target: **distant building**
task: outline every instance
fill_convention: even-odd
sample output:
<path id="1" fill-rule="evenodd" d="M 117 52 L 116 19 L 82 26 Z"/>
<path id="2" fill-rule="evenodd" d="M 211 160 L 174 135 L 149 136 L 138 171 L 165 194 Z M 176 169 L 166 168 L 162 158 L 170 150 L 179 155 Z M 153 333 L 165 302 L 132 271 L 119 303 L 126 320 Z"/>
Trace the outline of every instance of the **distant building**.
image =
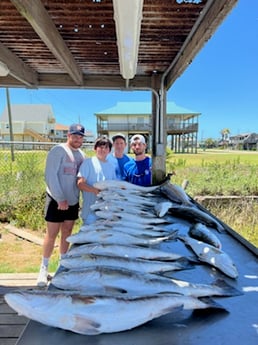
<path id="1" fill-rule="evenodd" d="M 232 148 L 246 150 L 258 150 L 258 134 L 256 133 L 243 133 L 234 136 L 230 136 L 229 139 L 229 144 Z"/>
<path id="2" fill-rule="evenodd" d="M 145 136 L 148 144 L 148 148 L 151 149 L 152 122 L 151 115 L 151 102 L 119 102 L 113 107 L 94 114 L 97 120 L 97 135 L 106 135 L 111 138 L 115 133 L 120 132 L 126 136 L 128 140 L 135 134 L 139 133 Z M 200 114 L 178 106 L 173 102 L 167 102 L 167 123 L 166 130 L 168 139 L 167 141 L 174 152 L 184 152 L 197 153 L 198 120 Z"/>
<path id="3" fill-rule="evenodd" d="M 49 134 L 54 131 L 55 125 L 55 119 L 51 105 L 47 104 L 20 104 L 18 105 L 11 105 L 11 111 L 12 127 L 13 137 L 14 141 L 40 141 L 38 142 L 50 141 Z M 3 112 L 0 119 L 1 129 L 1 134 L 2 140 L 6 141 L 10 141 L 10 128 L 8 112 L 7 106 Z"/>
<path id="4" fill-rule="evenodd" d="M 58 124 L 56 122 L 53 111 L 52 106 L 48 104 L 19 104 L 17 105 L 11 105 L 11 114 L 13 138 L 14 141 L 31 142 L 46 142 L 50 141 L 55 142 L 61 142 L 66 141 L 69 126 Z M 2 141 L 10 141 L 10 126 L 7 106 L 0 117 L 0 133 Z M 95 139 L 93 133 L 89 131 L 86 131 L 86 142 L 92 143 Z"/>

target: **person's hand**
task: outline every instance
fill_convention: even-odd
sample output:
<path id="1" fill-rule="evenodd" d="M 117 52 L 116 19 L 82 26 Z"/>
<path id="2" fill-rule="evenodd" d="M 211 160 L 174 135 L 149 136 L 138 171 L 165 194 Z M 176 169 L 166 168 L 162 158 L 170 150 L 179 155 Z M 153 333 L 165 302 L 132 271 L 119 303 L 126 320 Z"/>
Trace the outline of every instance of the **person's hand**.
<path id="1" fill-rule="evenodd" d="M 65 201 L 58 202 L 58 209 L 61 210 L 67 210 L 69 207 L 68 203 L 65 199 Z"/>

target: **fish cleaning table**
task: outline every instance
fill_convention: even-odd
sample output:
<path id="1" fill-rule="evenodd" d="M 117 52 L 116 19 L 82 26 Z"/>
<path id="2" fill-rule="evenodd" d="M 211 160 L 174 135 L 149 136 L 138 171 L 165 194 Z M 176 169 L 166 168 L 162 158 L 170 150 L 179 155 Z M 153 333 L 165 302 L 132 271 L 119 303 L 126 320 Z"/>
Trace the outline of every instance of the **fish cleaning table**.
<path id="1" fill-rule="evenodd" d="M 209 284 L 218 278 L 222 278 L 237 289 L 243 292 L 243 295 L 231 297 L 211 297 L 215 301 L 226 308 L 224 310 L 216 309 L 174 312 L 151 321 L 139 327 L 123 332 L 90 336 L 82 335 L 56 328 L 46 326 L 35 321 L 29 321 L 16 345 L 43 345 L 47 344 L 56 345 L 141 345 L 145 344 L 152 345 L 184 344 L 203 345 L 243 344 L 253 345 L 258 344 L 258 263 L 257 252 L 254 253 L 241 243 L 229 233 L 225 232 L 221 236 L 224 250 L 232 257 L 239 271 L 239 276 L 236 280 L 228 278 L 224 275 L 204 264 L 196 265 L 193 269 L 174 272 L 169 275 L 175 278 L 186 280 L 190 282 Z M 162 245 L 167 251 L 173 244 L 173 252 L 184 253 L 191 256 L 191 252 L 179 241 L 175 242 L 166 242 Z"/>

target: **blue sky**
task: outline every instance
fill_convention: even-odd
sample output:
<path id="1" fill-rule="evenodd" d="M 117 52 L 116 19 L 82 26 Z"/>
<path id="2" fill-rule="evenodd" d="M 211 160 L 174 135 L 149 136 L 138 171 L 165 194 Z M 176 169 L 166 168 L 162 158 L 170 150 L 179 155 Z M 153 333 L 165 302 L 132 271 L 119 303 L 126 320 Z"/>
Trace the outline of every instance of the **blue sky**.
<path id="1" fill-rule="evenodd" d="M 195 58 L 191 64 L 177 80 L 168 92 L 167 101 L 174 101 L 177 105 L 202 114 L 199 119 L 199 139 L 212 138 L 216 139 L 221 137 L 220 132 L 223 128 L 228 128 L 232 135 L 249 132 L 258 132 L 258 0 L 239 0 L 238 3 Z M 94 113 L 113 107 L 117 102 L 140 101 L 151 101 L 150 92 L 103 91 L 89 90 L 63 90 L 43 89 L 39 90 L 17 89 L 9 89 L 11 104 L 35 104 L 46 103 L 52 105 L 57 122 L 68 125 L 73 122 L 81 122 L 88 129 L 96 133 L 96 123 Z M 0 88 L 0 115 L 6 106 L 6 92 L 4 88 Z"/>

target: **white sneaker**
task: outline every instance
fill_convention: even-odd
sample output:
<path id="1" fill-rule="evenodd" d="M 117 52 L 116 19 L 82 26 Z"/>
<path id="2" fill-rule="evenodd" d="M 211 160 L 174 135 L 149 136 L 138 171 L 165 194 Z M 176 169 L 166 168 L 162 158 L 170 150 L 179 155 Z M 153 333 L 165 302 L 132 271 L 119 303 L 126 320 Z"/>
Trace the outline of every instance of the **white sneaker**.
<path id="1" fill-rule="evenodd" d="M 46 287 L 48 282 L 48 271 L 46 266 L 42 265 L 40 269 L 39 275 L 37 281 L 37 286 L 40 287 Z"/>

